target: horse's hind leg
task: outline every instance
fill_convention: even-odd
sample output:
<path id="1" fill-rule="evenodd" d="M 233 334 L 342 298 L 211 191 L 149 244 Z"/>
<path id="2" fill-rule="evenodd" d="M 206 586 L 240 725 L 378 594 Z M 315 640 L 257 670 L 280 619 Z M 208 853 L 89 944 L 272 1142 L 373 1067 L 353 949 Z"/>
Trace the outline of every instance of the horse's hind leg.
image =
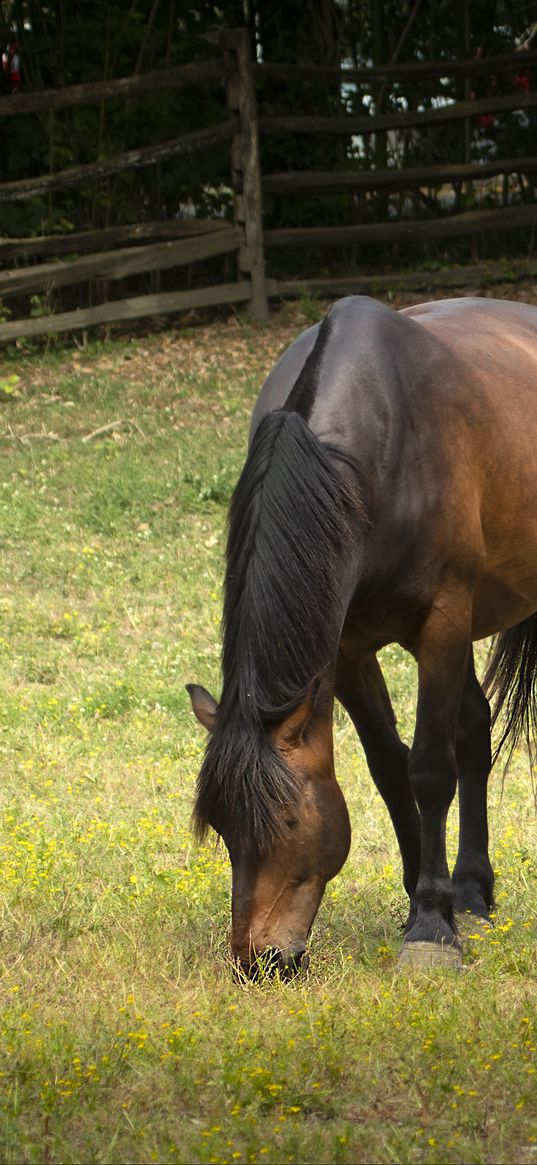
<path id="1" fill-rule="evenodd" d="M 351 717 L 362 743 L 373 780 L 389 811 L 398 841 L 403 863 L 403 883 L 412 903 L 420 866 L 420 834 L 418 814 L 408 777 L 408 749 L 397 734 L 395 717 L 381 669 L 375 656 L 358 666 L 340 655 L 336 675 L 336 695 Z"/>
<path id="2" fill-rule="evenodd" d="M 453 873 L 455 896 L 455 911 L 460 912 L 470 911 L 473 915 L 486 918 L 493 905 L 493 888 L 494 876 L 488 855 L 487 784 L 491 766 L 490 717 L 489 705 L 475 674 L 473 656 L 471 652 L 459 717 L 456 741 L 456 752 L 459 777 L 459 850 Z"/>

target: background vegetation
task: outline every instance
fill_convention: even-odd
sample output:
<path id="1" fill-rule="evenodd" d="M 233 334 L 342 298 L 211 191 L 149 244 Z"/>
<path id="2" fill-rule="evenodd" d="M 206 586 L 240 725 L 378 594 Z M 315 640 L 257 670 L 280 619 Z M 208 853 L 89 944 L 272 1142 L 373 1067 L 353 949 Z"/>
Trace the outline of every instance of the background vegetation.
<path id="1" fill-rule="evenodd" d="M 259 86 L 260 111 L 265 114 L 356 114 L 424 109 L 453 100 L 515 92 L 527 84 L 523 70 L 482 76 L 475 84 L 449 74 L 450 61 L 513 52 L 537 19 L 536 0 L 463 0 L 454 21 L 451 0 L 220 0 L 195 0 L 188 4 L 165 0 L 1 0 L 0 44 L 17 39 L 22 61 L 22 91 L 65 86 L 138 74 L 214 57 L 224 28 L 246 26 L 250 31 L 253 59 L 268 64 L 339 66 L 446 60 L 446 77 L 406 79 L 375 86 L 340 86 L 335 81 L 281 80 Z M 14 117 L 0 147 L 0 182 L 77 166 L 136 147 L 165 141 L 218 121 L 224 112 L 222 94 L 210 87 L 205 90 L 170 91 L 54 112 Z M 203 155 L 191 155 L 70 191 L 18 203 L 0 204 L 0 233 L 21 236 L 117 225 L 180 215 L 188 208 L 198 214 L 230 214 L 229 167 L 227 145 Z M 509 157 L 532 152 L 530 127 L 536 128 L 530 115 L 500 114 L 481 123 L 446 123 L 423 133 L 365 134 L 361 141 L 327 136 L 262 135 L 262 172 L 313 169 L 432 164 L 484 156 Z M 340 195 L 267 198 L 264 226 L 365 222 L 372 209 L 361 196 Z M 405 212 L 399 197 L 373 200 L 374 217 L 398 217 Z M 465 189 L 466 209 L 475 205 L 476 190 Z M 439 212 L 437 193 L 429 192 L 429 211 Z"/>
<path id="2" fill-rule="evenodd" d="M 14 350 L 0 365 L 2 466 L 0 484 L 2 539 L 0 606 L 0 888 L 0 1156 L 4 1162 L 326 1162 L 531 1163 L 537 1154 L 535 922 L 537 909 L 534 800 L 527 756 L 518 753 L 504 782 L 499 769 L 492 780 L 491 849 L 498 878 L 496 927 L 466 941 L 464 973 L 396 975 L 405 909 L 396 845 L 352 728 L 341 709 L 335 717 L 337 768 L 349 804 L 354 834 L 351 854 L 340 876 L 329 885 L 311 938 L 312 968 L 308 981 L 239 986 L 233 982 L 227 948 L 231 882 L 226 852 L 212 840 L 204 847 L 194 846 L 189 825 L 194 783 L 205 741 L 188 707 L 183 683 L 194 679 L 217 691 L 223 536 L 227 501 L 244 456 L 248 417 L 261 381 L 285 345 L 320 312 L 315 300 L 281 310 L 267 329 L 254 329 L 236 316 L 224 322 L 74 348 Z M 412 662 L 395 646 L 382 654 L 404 737 L 413 736 L 414 678 Z M 533 289 L 527 286 L 507 292 L 535 302 Z M 456 815 L 451 814 L 450 853 L 456 846 Z"/>
<path id="3" fill-rule="evenodd" d="M 65 86 L 123 77 L 171 67 L 217 55 L 209 24 L 202 30 L 190 5 L 126 0 L 53 0 L 46 4 L 29 0 L 4 3 L 4 41 L 15 35 L 20 46 L 23 75 L 21 91 Z M 103 101 L 100 105 L 75 106 L 71 110 L 13 117 L 0 147 L 0 177 L 4 181 L 61 170 L 178 137 L 222 118 L 222 95 L 210 87 L 206 90 L 168 90 L 135 98 Z M 52 234 L 171 217 L 179 213 L 182 206 L 194 205 L 202 216 L 213 209 L 210 189 L 229 168 L 226 145 L 204 156 L 194 155 L 85 186 L 77 190 L 0 206 L 0 233 L 10 235 Z M 228 200 L 219 201 L 218 210 L 225 210 Z"/>

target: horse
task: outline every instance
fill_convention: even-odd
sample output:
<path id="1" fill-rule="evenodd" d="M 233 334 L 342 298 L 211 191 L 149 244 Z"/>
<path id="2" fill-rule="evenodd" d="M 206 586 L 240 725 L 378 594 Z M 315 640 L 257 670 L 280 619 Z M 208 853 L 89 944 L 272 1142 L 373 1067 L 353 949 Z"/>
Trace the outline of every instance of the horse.
<path id="1" fill-rule="evenodd" d="M 210 733 L 195 793 L 194 822 L 199 837 L 211 826 L 227 845 L 232 867 L 231 949 L 236 966 L 254 978 L 262 965 L 287 977 L 308 966 L 307 941 L 326 885 L 344 865 L 351 841 L 348 810 L 335 774 L 332 729 L 334 698 L 341 702 L 356 728 L 374 782 L 389 811 L 399 846 L 409 909 L 400 958 L 412 965 L 458 965 L 461 960 L 460 913 L 488 920 L 492 909 L 494 876 L 488 854 L 487 785 L 491 764 L 491 728 L 503 708 L 501 741 L 511 749 L 535 728 L 537 652 L 537 308 L 519 302 L 467 297 L 430 302 L 397 311 L 368 297 L 352 296 L 336 302 L 322 321 L 297 336 L 267 378 L 253 411 L 248 454 L 230 504 L 223 612 L 222 693 L 219 703 L 199 684 L 187 685 L 196 718 Z M 398 643 L 417 661 L 418 685 L 415 731 L 410 749 L 402 742 L 376 652 L 389 643 Z M 459 851 L 451 874 L 446 853 L 446 818 L 459 785 Z M 495 636 L 483 686 L 475 675 L 473 641 Z"/>

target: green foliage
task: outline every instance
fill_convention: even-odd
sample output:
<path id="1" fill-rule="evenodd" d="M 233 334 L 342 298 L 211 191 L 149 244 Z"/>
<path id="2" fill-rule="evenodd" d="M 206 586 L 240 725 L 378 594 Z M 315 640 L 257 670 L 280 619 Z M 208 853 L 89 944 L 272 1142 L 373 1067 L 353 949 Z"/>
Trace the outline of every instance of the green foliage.
<path id="1" fill-rule="evenodd" d="M 0 401 L 2 398 L 9 399 L 19 396 L 18 386 L 20 382 L 20 377 L 15 374 L 5 375 L 0 377 Z"/>
<path id="2" fill-rule="evenodd" d="M 212 501 L 225 504 L 229 502 L 234 484 L 230 477 L 230 473 L 225 470 L 212 474 L 210 480 L 204 480 L 200 474 L 186 471 L 184 475 L 184 482 L 193 488 L 194 495 L 201 502 Z"/>
<path id="3" fill-rule="evenodd" d="M 53 88 L 109 79 L 187 63 L 215 55 L 215 47 L 195 8 L 141 1 L 134 5 L 128 0 L 77 0 L 68 4 L 58 0 L 45 6 L 32 0 L 21 0 L 3 7 L 20 45 L 25 89 Z M 2 143 L 3 179 L 16 180 L 30 173 L 60 170 L 170 139 L 222 119 L 222 94 L 214 87 L 150 94 L 141 99 L 120 99 L 49 113 L 15 116 Z M 78 229 L 127 223 L 177 214 L 181 203 L 193 202 L 203 214 L 205 186 L 218 190 L 227 171 L 227 152 L 225 148 L 166 163 L 156 173 L 152 167 L 117 180 L 112 179 L 75 191 L 62 192 L 21 204 L 3 204 L 0 208 L 0 234 L 22 236 L 58 230 L 60 221 L 66 219 Z"/>
<path id="4" fill-rule="evenodd" d="M 306 320 L 311 324 L 315 324 L 323 317 L 324 311 L 323 306 L 317 297 L 304 289 L 301 293 L 299 300 L 301 310 Z"/>

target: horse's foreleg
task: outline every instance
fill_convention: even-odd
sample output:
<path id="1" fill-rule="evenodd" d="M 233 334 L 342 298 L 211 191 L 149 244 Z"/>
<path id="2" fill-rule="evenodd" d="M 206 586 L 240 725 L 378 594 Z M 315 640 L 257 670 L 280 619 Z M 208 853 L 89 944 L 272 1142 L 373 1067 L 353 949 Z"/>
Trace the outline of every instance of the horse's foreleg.
<path id="1" fill-rule="evenodd" d="M 485 919 L 493 905 L 493 889 L 494 877 L 488 854 L 487 786 L 491 763 L 490 726 L 490 707 L 475 674 L 473 656 L 471 652 L 461 705 L 456 742 L 456 750 L 459 778 L 459 850 L 453 874 L 455 893 L 455 909 L 459 912 L 468 912 Z"/>
<path id="2" fill-rule="evenodd" d="M 457 786 L 456 735 L 462 696 L 465 684 L 470 646 L 470 596 L 457 588 L 438 596 L 427 617 L 413 646 L 419 673 L 417 712 L 415 735 L 409 758 L 410 782 L 420 813 L 421 862 L 415 897 L 416 911 L 411 914 L 405 940 L 404 959 L 415 961 L 442 959 L 447 948 L 458 948 L 458 941 L 453 908 L 453 887 L 448 868 L 446 852 L 446 819 Z M 420 944 L 419 948 L 411 949 L 414 943 Z"/>
<path id="3" fill-rule="evenodd" d="M 338 659 L 336 678 L 336 695 L 351 717 L 362 743 L 373 780 L 388 809 L 398 841 L 403 863 L 403 880 L 405 888 L 412 902 L 420 867 L 419 819 L 408 776 L 408 748 L 401 740 L 396 729 L 396 721 L 390 699 L 378 661 L 375 656 L 360 665 L 356 665 L 341 655 Z"/>

